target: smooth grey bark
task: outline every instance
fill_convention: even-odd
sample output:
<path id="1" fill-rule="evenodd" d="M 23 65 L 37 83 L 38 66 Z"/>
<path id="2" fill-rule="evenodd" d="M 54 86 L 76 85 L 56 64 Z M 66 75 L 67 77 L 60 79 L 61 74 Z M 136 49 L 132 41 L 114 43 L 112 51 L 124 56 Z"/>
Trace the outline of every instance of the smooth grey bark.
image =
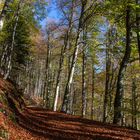
<path id="1" fill-rule="evenodd" d="M 47 36 L 48 34 L 47 45 L 47 53 L 46 60 L 45 64 L 46 62 L 45 67 L 45 74 L 44 83 L 44 87 L 43 91 L 44 93 L 43 95 L 44 105 L 47 109 L 48 108 L 50 107 L 49 100 L 50 89 L 49 88 L 50 84 L 49 86 L 50 82 L 49 74 L 50 68 L 50 57 L 51 53 L 50 48 L 50 33 L 48 30 Z"/>
<path id="2" fill-rule="evenodd" d="M 63 67 L 63 64 L 66 51 L 67 48 L 70 48 L 70 39 L 72 28 L 73 23 L 72 25 L 73 16 L 74 12 L 73 14 L 74 6 L 74 1 L 72 0 L 72 7 L 69 19 L 69 24 L 68 29 L 65 36 L 64 41 L 64 46 L 62 46 L 60 58 L 59 63 L 59 68 L 56 82 L 55 95 L 53 110 L 56 111 L 57 109 L 58 100 L 59 96 L 60 84 L 60 80 Z"/>
<path id="3" fill-rule="evenodd" d="M 93 57 L 92 64 L 92 95 L 91 108 L 91 119 L 93 119 L 94 113 L 94 103 L 95 89 L 95 72 L 94 63 L 94 59 Z"/>
<path id="4" fill-rule="evenodd" d="M 108 46 L 106 46 L 106 73 L 105 88 L 104 100 L 103 109 L 103 122 L 107 122 L 106 121 L 108 114 L 108 108 L 109 94 L 109 89 L 110 75 L 110 65 L 111 67 L 110 56 L 109 51 L 110 51 Z"/>
<path id="5" fill-rule="evenodd" d="M 84 1 L 84 3 L 82 0 L 82 5 L 80 14 L 79 23 L 78 27 L 76 40 L 75 45 L 74 54 L 73 52 L 72 62 L 70 70 L 68 77 L 68 79 L 66 85 L 64 96 L 63 102 L 62 105 L 61 111 L 64 112 L 71 114 L 70 109 L 70 97 L 71 87 L 73 80 L 74 72 L 75 68 L 78 55 L 78 53 L 80 45 L 81 38 L 81 34 L 83 30 L 82 27 L 84 23 L 82 23 L 82 21 L 84 14 L 83 14 L 85 9 L 86 3 L 88 1 Z"/>
<path id="6" fill-rule="evenodd" d="M 132 105 L 131 103 L 132 109 L 132 128 L 137 129 L 137 116 L 136 118 L 137 112 L 137 104 L 136 97 L 137 99 L 136 88 L 137 90 L 136 82 L 136 78 L 133 78 L 132 81 Z"/>
<path id="7" fill-rule="evenodd" d="M 78 45 L 77 45 L 74 51 L 73 59 L 72 60 L 72 64 L 69 74 L 68 79 L 65 90 L 64 98 L 62 106 L 62 110 L 61 108 L 62 112 L 70 113 L 69 102 L 70 102 L 69 99 L 71 87 L 73 79 L 74 72 L 77 58 L 78 56 L 78 51 L 80 46 Z M 81 35 L 78 36 L 78 41 L 76 42 L 80 42 L 79 39 L 80 41 L 79 37 L 80 38 L 79 36 Z M 79 43 L 75 43 L 77 44 Z"/>
<path id="8" fill-rule="evenodd" d="M 37 68 L 36 70 L 36 74 L 35 87 L 34 94 L 37 98 L 39 86 L 40 72 L 40 67 Z M 39 59 L 39 55 L 37 59 L 37 66 L 39 66 L 40 61 Z"/>
<path id="9" fill-rule="evenodd" d="M 86 97 L 87 99 L 86 95 L 87 97 L 86 92 L 86 55 L 84 47 L 83 50 L 84 48 L 83 53 L 83 54 L 82 58 L 83 56 L 82 60 L 83 58 L 82 66 L 82 117 L 85 117 L 86 113 L 87 104 L 87 100 Z"/>
<path id="10" fill-rule="evenodd" d="M 69 38 L 71 30 L 71 24 L 70 22 L 70 26 L 67 32 L 64 43 L 64 47 L 62 46 L 60 59 L 59 62 L 59 68 L 56 82 L 55 97 L 53 110 L 56 111 L 57 109 L 58 99 L 59 95 L 60 83 L 61 74 L 63 66 L 64 59 L 66 50 L 68 46 L 69 42 Z"/>
<path id="11" fill-rule="evenodd" d="M 58 100 L 59 96 L 60 85 L 60 81 L 62 69 L 62 67 L 64 59 L 64 55 L 66 50 L 66 46 L 63 47 L 62 45 L 60 60 L 59 63 L 59 68 L 56 82 L 55 94 L 54 103 L 53 110 L 56 111 L 57 111 Z"/>
<path id="12" fill-rule="evenodd" d="M 72 115 L 75 115 L 74 105 L 76 104 L 76 90 L 73 84 L 73 98 L 71 106 L 72 104 Z"/>
<path id="13" fill-rule="evenodd" d="M 122 62 L 121 62 L 118 76 L 117 85 L 116 93 L 115 97 L 114 108 L 114 114 L 113 123 L 115 124 L 119 124 L 121 123 L 122 113 L 121 109 L 122 109 L 123 92 L 124 88 L 123 85 L 124 87 L 124 77 L 125 71 L 129 62 L 131 52 L 130 37 L 131 28 L 130 23 L 130 16 L 131 10 L 129 6 L 127 6 L 126 13 L 126 43 L 125 52 Z"/>

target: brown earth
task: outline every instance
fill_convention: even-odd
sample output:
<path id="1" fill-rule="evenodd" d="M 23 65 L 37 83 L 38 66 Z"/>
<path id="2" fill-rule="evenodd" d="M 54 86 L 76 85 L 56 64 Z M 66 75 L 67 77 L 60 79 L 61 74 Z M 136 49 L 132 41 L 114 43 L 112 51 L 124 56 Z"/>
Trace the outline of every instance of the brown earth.
<path id="1" fill-rule="evenodd" d="M 20 126 L 21 126 L 27 130 L 38 136 L 44 136 L 40 139 L 43 140 L 43 139 L 62 140 L 110 140 L 136 140 L 140 139 L 140 133 L 139 131 L 131 130 L 126 128 L 120 127 L 114 125 L 104 124 L 96 121 L 86 120 L 88 119 L 83 119 L 77 116 L 68 115 L 63 113 L 48 111 L 44 109 L 31 107 L 30 108 L 26 108 L 24 112 L 19 117 L 19 122 Z"/>
<path id="2" fill-rule="evenodd" d="M 69 115 L 62 113 L 49 111 L 45 109 L 34 107 L 26 107 L 24 101 L 23 96 L 22 98 L 21 93 L 11 82 L 6 81 L 1 78 L 0 79 L 0 140 L 140 140 L 140 131 L 133 130 L 122 127 L 121 127 L 114 125 L 106 124 L 99 122 L 81 118 L 82 117 Z M 15 123 L 9 119 L 11 114 L 15 116 Z M 1 135 L 1 131 L 3 131 L 7 134 L 6 136 L 2 138 Z M 5 102 L 2 101 L 4 98 Z M 1 98 L 2 95 L 2 99 Z"/>

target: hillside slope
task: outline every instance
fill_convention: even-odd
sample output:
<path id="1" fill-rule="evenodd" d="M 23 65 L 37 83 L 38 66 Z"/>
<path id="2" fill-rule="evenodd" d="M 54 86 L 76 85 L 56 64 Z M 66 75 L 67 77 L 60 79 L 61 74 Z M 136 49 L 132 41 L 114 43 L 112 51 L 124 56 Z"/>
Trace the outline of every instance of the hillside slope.
<path id="1" fill-rule="evenodd" d="M 139 131 L 131 130 L 126 128 L 120 127 L 113 125 L 105 124 L 98 122 L 85 119 L 83 119 L 77 116 L 67 115 L 63 113 L 49 111 L 44 109 L 32 107 L 26 107 L 23 99 L 22 94 L 11 82 L 6 81 L 1 78 L 0 79 L 0 139 L 7 140 L 7 139 L 12 140 L 67 140 L 94 140 L 92 139 L 99 140 L 139 140 L 140 138 L 140 133 Z"/>

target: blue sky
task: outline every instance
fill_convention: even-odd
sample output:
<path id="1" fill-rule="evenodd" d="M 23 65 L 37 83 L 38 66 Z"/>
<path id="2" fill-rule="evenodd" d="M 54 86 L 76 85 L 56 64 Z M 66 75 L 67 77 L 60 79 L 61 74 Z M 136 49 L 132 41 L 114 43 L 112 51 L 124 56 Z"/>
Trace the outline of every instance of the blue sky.
<path id="1" fill-rule="evenodd" d="M 47 16 L 41 23 L 42 27 L 45 27 L 48 22 L 54 21 L 58 21 L 60 19 L 60 15 L 58 9 L 57 11 L 57 7 L 55 3 L 55 0 L 51 0 L 48 5 L 47 10 Z"/>

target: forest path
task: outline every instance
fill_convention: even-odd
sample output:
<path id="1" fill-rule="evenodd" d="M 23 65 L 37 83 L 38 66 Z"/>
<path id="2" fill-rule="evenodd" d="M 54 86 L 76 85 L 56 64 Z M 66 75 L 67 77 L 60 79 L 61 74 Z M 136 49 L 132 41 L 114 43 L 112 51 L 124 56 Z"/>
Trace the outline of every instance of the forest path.
<path id="1" fill-rule="evenodd" d="M 40 140 L 48 140 L 46 139 L 53 140 L 95 140 L 110 140 L 114 139 L 121 140 L 132 140 L 136 139 L 136 140 L 140 139 L 140 132 L 112 125 L 105 124 L 98 122 L 80 118 L 81 117 L 69 115 L 63 113 L 48 111 L 44 109 L 33 107 L 27 107 L 23 113 L 19 115 L 19 125 L 28 130 L 32 133 L 38 136 L 41 136 Z"/>

